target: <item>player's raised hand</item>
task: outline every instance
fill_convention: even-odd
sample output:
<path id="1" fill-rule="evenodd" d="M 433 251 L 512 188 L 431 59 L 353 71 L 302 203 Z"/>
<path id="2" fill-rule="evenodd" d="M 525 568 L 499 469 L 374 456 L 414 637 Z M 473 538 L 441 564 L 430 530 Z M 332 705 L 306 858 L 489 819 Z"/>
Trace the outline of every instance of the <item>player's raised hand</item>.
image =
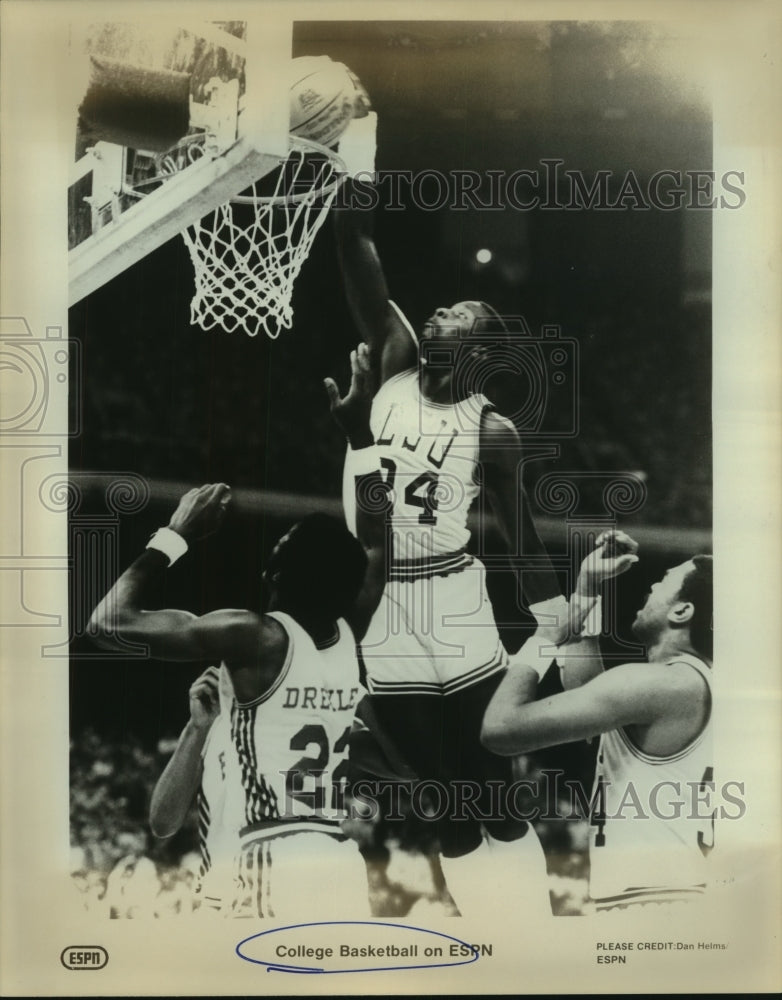
<path id="1" fill-rule="evenodd" d="M 336 382 L 331 377 L 323 380 L 329 399 L 331 413 L 339 427 L 343 430 L 353 448 L 360 448 L 374 443 L 369 423 L 374 390 L 374 378 L 369 359 L 369 349 L 365 343 L 361 343 L 350 355 L 351 371 L 351 385 L 345 397 L 341 397 Z"/>
<path id="2" fill-rule="evenodd" d="M 231 498 L 231 490 L 226 484 L 216 483 L 194 488 L 183 496 L 167 527 L 189 540 L 204 537 L 216 531 L 220 526 Z"/>
<path id="3" fill-rule="evenodd" d="M 576 591 L 583 595 L 596 595 L 602 583 L 627 571 L 638 561 L 638 543 L 624 532 L 616 529 L 611 529 L 600 534 L 596 540 L 595 547 L 583 561 L 580 568 Z"/>
<path id="4" fill-rule="evenodd" d="M 189 690 L 189 700 L 191 720 L 196 729 L 208 729 L 219 713 L 219 672 L 217 667 L 210 665 L 197 679 L 191 686 Z"/>

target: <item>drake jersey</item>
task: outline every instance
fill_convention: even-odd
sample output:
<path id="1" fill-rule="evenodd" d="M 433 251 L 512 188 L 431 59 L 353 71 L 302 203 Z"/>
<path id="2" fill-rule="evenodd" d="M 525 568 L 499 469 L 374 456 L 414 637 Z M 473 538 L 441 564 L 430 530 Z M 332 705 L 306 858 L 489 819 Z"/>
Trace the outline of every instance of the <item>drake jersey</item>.
<path id="1" fill-rule="evenodd" d="M 418 369 L 410 369 L 387 380 L 375 396 L 372 407 L 371 425 L 386 481 L 393 489 L 392 525 L 394 534 L 394 562 L 425 559 L 460 552 L 471 537 L 467 524 L 468 512 L 479 491 L 477 477 L 482 413 L 491 404 L 483 394 L 474 394 L 454 404 L 439 404 L 426 399 L 420 391 Z M 348 525 L 355 534 L 356 497 L 350 449 L 346 458 L 343 483 L 343 500 Z"/>
<path id="2" fill-rule="evenodd" d="M 590 893 L 599 910 L 632 903 L 671 902 L 702 894 L 707 883 L 707 856 L 713 845 L 713 809 L 708 793 L 713 780 L 712 731 L 710 716 L 700 734 L 681 750 L 665 757 L 641 752 L 622 728 L 601 735 L 593 793 L 590 826 Z M 688 664 L 704 678 L 711 701 L 711 669 L 696 657 L 683 654 L 667 662 Z"/>
<path id="3" fill-rule="evenodd" d="M 271 688 L 251 703 L 233 706 L 230 730 L 240 769 L 240 781 L 230 788 L 240 796 L 229 812 L 238 829 L 230 911 L 226 915 L 237 917 L 269 917 L 311 911 L 313 885 L 327 886 L 325 880 L 310 877 L 313 870 L 325 873 L 335 882 L 321 902 L 333 905 L 344 888 L 350 899 L 366 901 L 366 887 L 358 848 L 342 833 L 341 824 L 347 815 L 345 798 L 348 779 L 348 744 L 354 713 L 362 692 L 353 632 L 343 620 L 337 621 L 335 638 L 326 645 L 316 646 L 309 634 L 287 614 L 276 612 L 269 614 L 282 625 L 288 636 L 288 649 L 281 672 Z"/>
<path id="4" fill-rule="evenodd" d="M 288 647 L 284 665 L 271 688 L 251 703 L 233 705 L 230 730 L 240 769 L 240 783 L 231 787 L 240 794 L 238 805 L 232 812 L 242 838 L 272 835 L 286 830 L 316 828 L 338 831 L 345 814 L 344 794 L 346 781 L 348 738 L 361 691 L 354 635 L 344 620 L 336 623 L 336 633 L 329 645 L 317 647 L 307 632 L 289 615 L 276 612 L 268 614 L 282 625 L 288 636 Z"/>

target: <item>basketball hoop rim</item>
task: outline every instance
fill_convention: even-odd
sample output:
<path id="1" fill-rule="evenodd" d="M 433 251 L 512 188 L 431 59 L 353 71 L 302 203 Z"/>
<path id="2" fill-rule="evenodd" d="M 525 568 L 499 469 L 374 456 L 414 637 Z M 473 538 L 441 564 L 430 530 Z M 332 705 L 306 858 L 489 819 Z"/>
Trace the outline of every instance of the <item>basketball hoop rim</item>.
<path id="1" fill-rule="evenodd" d="M 321 195 L 326 195 L 343 183 L 347 174 L 347 168 L 342 158 L 333 150 L 313 140 L 289 134 L 289 149 L 287 155 L 279 158 L 281 167 L 294 152 L 309 153 L 316 153 L 325 157 L 332 165 L 333 170 L 328 181 L 318 188 L 312 188 L 297 194 L 264 196 L 244 195 L 236 195 L 230 199 L 231 204 L 242 205 L 290 205 L 312 200 Z"/>

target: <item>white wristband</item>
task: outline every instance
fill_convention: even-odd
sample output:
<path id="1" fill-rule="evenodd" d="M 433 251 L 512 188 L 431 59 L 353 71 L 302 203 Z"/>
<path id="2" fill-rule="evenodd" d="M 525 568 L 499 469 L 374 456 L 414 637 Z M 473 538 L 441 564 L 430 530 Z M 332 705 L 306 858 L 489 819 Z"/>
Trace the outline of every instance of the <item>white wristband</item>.
<path id="1" fill-rule="evenodd" d="M 544 649 L 552 650 L 551 640 L 534 635 L 526 641 L 518 652 L 510 657 L 510 667 L 521 665 L 527 666 L 536 672 L 540 681 L 547 672 L 555 657 L 552 652 L 544 653 Z"/>
<path id="2" fill-rule="evenodd" d="M 167 556 L 169 560 L 169 566 L 173 565 L 178 559 L 188 551 L 188 544 L 184 538 L 174 530 L 166 527 L 162 527 L 155 532 L 145 548 L 158 550 Z"/>
<path id="3" fill-rule="evenodd" d="M 352 119 L 349 123 L 339 142 L 338 154 L 344 162 L 349 176 L 358 178 L 363 181 L 375 182 L 375 168 L 377 113 L 369 112 L 365 117 Z"/>
<path id="4" fill-rule="evenodd" d="M 356 450 L 350 448 L 350 471 L 352 475 L 357 476 L 366 475 L 373 472 L 380 472 L 380 455 L 379 450 L 375 444 L 367 447 Z"/>

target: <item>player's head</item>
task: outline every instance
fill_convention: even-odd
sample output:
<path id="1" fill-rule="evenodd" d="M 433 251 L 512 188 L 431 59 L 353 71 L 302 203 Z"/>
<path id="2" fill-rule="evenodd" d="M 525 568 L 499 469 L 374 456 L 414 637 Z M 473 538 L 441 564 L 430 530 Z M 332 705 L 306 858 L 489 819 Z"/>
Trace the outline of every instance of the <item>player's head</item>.
<path id="1" fill-rule="evenodd" d="M 478 338 L 484 336 L 505 338 L 508 334 L 507 325 L 500 315 L 487 302 L 471 300 L 458 302 L 451 306 L 439 306 L 425 323 L 420 337 L 421 341 L 436 340 L 465 340 L 473 337 Z"/>
<path id="2" fill-rule="evenodd" d="M 335 518 L 320 513 L 307 516 L 279 540 L 268 561 L 265 578 L 271 589 L 275 606 L 297 608 L 337 618 L 345 615 L 355 600 L 362 585 L 366 571 L 367 557 L 363 547 L 343 523 Z"/>
<path id="3" fill-rule="evenodd" d="M 633 626 L 634 632 L 641 638 L 651 643 L 658 641 L 665 631 L 687 630 L 691 644 L 695 651 L 709 660 L 713 654 L 713 635 L 712 626 L 713 604 L 713 558 L 707 555 L 697 555 L 690 560 L 668 570 L 662 579 L 653 585 L 642 608 L 638 611 Z"/>
<path id="4" fill-rule="evenodd" d="M 422 370 L 440 377 L 445 377 L 458 386 L 461 396 L 480 390 L 476 387 L 485 383 L 487 374 L 487 361 L 490 365 L 493 352 L 509 340 L 509 331 L 503 318 L 488 303 L 477 301 L 463 301 L 448 307 L 439 307 L 425 323 L 419 342 L 419 359 Z"/>

